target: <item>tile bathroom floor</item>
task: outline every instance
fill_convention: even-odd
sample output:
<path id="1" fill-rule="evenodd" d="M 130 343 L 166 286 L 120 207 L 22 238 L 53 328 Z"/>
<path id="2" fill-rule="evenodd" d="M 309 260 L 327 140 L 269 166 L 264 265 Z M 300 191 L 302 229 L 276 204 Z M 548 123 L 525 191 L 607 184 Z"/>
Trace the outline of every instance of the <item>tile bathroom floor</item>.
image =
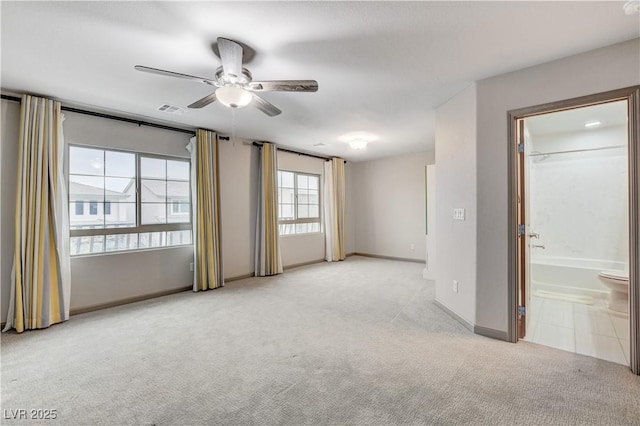
<path id="1" fill-rule="evenodd" d="M 610 361 L 629 366 L 629 345 L 630 326 L 628 318 L 608 311 L 604 300 L 598 300 L 594 305 L 589 305 L 562 300 L 532 296 L 528 309 L 529 325 L 524 340 L 531 342 Z"/>

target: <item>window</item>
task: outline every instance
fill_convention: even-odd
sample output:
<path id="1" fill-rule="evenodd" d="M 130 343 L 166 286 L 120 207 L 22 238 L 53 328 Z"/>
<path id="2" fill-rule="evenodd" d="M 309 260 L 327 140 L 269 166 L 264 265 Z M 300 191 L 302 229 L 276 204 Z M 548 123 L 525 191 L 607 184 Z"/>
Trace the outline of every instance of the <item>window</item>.
<path id="1" fill-rule="evenodd" d="M 189 212 L 189 205 L 185 203 L 175 202 L 175 201 L 171 203 L 172 214 L 188 214 Z"/>
<path id="2" fill-rule="evenodd" d="M 75 205 L 75 215 L 70 215 L 71 251 L 73 255 L 191 244 L 190 164 L 189 160 L 130 152 L 71 146 L 69 150 L 69 203 Z M 89 215 L 84 215 L 84 203 L 89 203 Z"/>
<path id="3" fill-rule="evenodd" d="M 282 170 L 278 170 L 277 174 L 278 182 L 278 209 L 279 227 L 280 235 L 285 235 L 320 232 L 320 204 L 319 191 L 320 176 L 316 175 Z"/>

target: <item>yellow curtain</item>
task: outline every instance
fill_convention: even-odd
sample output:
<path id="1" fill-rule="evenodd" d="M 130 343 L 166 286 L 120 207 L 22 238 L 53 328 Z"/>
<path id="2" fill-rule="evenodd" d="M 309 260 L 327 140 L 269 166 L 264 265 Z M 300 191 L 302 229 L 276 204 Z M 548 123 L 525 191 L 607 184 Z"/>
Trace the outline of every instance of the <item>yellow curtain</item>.
<path id="1" fill-rule="evenodd" d="M 190 145 L 192 164 L 192 194 L 194 217 L 193 223 L 194 243 L 194 277 L 193 290 L 197 291 L 217 288 L 224 285 L 222 262 L 219 176 L 218 164 L 219 160 L 217 136 L 214 132 L 198 129 L 195 140 Z"/>
<path id="2" fill-rule="evenodd" d="M 324 198 L 326 253 L 325 259 L 330 262 L 344 260 L 346 256 L 345 237 L 344 225 L 345 223 L 345 181 L 344 160 L 341 158 L 334 158 L 325 163 L 324 172 L 325 173 Z"/>
<path id="3" fill-rule="evenodd" d="M 256 232 L 255 276 L 266 276 L 278 274 L 283 272 L 279 243 L 277 185 L 277 146 L 270 143 L 263 143 L 260 156 L 260 163 L 258 193 L 258 202 Z"/>
<path id="4" fill-rule="evenodd" d="M 44 328 L 69 319 L 70 275 L 68 213 L 67 198 L 63 171 L 64 147 L 61 106 L 59 102 L 23 94 L 21 105 L 17 186 L 16 195 L 14 256 L 10 302 L 5 331 L 14 328 L 20 333 L 28 329 Z"/>

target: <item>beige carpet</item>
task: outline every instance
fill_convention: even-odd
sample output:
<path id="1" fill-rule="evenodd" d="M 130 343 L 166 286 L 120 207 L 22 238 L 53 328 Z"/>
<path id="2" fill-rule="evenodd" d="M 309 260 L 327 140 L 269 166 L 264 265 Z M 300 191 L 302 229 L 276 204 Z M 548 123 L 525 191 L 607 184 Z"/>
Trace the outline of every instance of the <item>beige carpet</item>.
<path id="1" fill-rule="evenodd" d="M 198 294 L 188 292 L 79 316 L 44 331 L 2 335 L 2 414 L 18 409 L 56 409 L 57 421 L 12 421 L 3 419 L 1 424 L 116 425 L 278 425 L 488 424 L 493 425 L 640 424 L 640 378 L 621 365 L 524 342 L 511 344 L 474 335 L 433 305 L 434 283 L 421 279 L 421 264 L 352 257 L 343 262 L 302 267 L 273 278 L 254 278 L 227 284 L 226 288 Z"/>

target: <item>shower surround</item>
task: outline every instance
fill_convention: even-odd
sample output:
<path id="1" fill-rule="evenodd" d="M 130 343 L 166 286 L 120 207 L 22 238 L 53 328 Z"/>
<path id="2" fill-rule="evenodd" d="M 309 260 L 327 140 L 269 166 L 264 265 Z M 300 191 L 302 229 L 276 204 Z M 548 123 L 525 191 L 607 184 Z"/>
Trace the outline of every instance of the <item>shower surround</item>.
<path id="1" fill-rule="evenodd" d="M 628 266 L 628 202 L 627 149 L 626 128 L 621 126 L 568 133 L 535 136 L 531 137 L 532 151 L 529 157 L 530 189 L 529 205 L 530 229 L 539 235 L 539 239 L 531 239 L 531 244 L 544 245 L 545 249 L 531 248 L 531 275 L 532 291 L 543 290 L 561 294 L 577 294 L 599 298 L 607 298 L 608 290 L 596 277 L 601 270 L 625 270 Z"/>

